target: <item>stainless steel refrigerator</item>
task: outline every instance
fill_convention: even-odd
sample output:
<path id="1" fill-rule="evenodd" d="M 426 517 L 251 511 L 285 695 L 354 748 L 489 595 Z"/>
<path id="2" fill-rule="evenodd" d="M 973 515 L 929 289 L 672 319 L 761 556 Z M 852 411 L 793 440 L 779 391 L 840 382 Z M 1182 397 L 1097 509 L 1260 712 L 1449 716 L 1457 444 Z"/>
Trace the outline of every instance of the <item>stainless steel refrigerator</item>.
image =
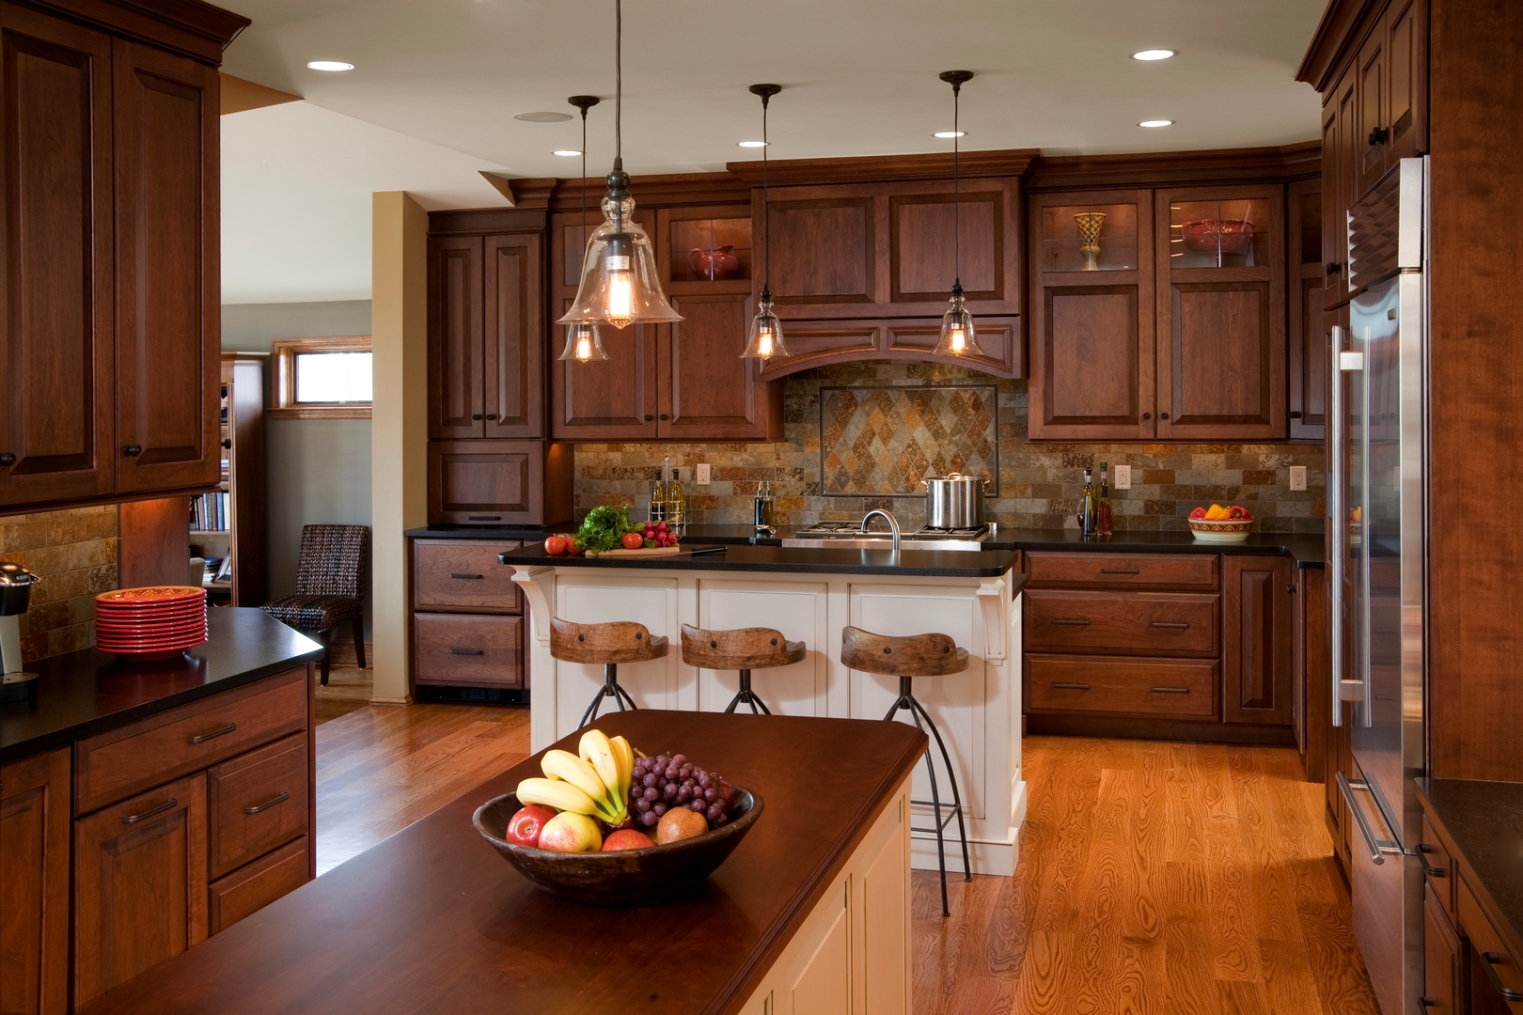
<path id="1" fill-rule="evenodd" d="M 1355 777 L 1337 776 L 1354 823 L 1350 877 L 1355 934 L 1383 1015 L 1420 1015 L 1422 988 L 1422 858 L 1418 850 L 1421 820 L 1413 779 L 1426 773 L 1426 436 L 1427 430 L 1426 159 L 1406 159 L 1348 213 L 1348 243 L 1351 299 L 1347 329 L 1333 329 L 1329 509 L 1335 724 L 1349 723 Z"/>

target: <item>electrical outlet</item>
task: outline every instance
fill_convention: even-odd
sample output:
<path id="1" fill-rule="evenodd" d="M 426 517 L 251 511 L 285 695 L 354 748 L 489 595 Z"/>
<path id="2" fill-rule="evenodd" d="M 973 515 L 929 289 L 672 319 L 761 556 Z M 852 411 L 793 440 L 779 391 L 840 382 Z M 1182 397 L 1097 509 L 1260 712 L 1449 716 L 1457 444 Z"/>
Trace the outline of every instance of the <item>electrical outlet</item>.
<path id="1" fill-rule="evenodd" d="M 1115 488 L 1118 490 L 1127 490 L 1131 488 L 1131 467 L 1127 465 L 1115 465 L 1114 470 Z"/>
<path id="2" fill-rule="evenodd" d="M 1291 491 L 1295 492 L 1307 490 L 1307 468 L 1304 466 L 1291 466 L 1289 469 L 1289 486 Z"/>
<path id="3" fill-rule="evenodd" d="M 695 484 L 699 486 L 705 486 L 710 485 L 710 463 L 700 463 L 696 465 Z"/>

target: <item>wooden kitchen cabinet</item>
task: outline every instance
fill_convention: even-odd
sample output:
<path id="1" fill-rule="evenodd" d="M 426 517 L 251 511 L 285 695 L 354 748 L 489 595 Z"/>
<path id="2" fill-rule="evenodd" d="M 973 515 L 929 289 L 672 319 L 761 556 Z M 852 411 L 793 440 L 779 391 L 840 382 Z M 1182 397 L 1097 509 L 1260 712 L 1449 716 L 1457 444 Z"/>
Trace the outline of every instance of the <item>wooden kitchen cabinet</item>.
<path id="1" fill-rule="evenodd" d="M 782 383 L 762 381 L 759 361 L 742 359 L 755 304 L 748 294 L 671 296 L 671 303 L 685 320 L 657 328 L 658 360 L 658 437 L 685 440 L 781 440 L 783 435 Z"/>
<path id="2" fill-rule="evenodd" d="M 1385 34 L 1387 51 L 1387 96 L 1385 105 L 1387 137 L 1385 159 L 1388 169 L 1401 159 L 1426 153 L 1428 146 L 1427 129 L 1428 55 L 1427 50 L 1428 28 L 1427 0 L 1393 0 L 1381 26 Z"/>
<path id="3" fill-rule="evenodd" d="M 67 748 L 16 761 L 0 769 L 0 896 L 5 902 L 0 911 L 0 1011 L 17 1015 L 61 1015 L 68 1010 L 69 915 L 70 884 L 70 760 Z"/>
<path id="4" fill-rule="evenodd" d="M 1424 886 L 1423 925 L 1424 974 L 1423 987 L 1423 1010 L 1434 1015 L 1462 1015 L 1469 1009 L 1463 1006 L 1464 947 L 1448 916 L 1441 906 L 1431 883 Z"/>
<path id="5" fill-rule="evenodd" d="M 1288 370 L 1287 382 L 1289 438 L 1321 442 L 1325 434 L 1331 321 L 1324 313 L 1326 272 L 1323 260 L 1321 185 L 1317 179 L 1293 183 L 1288 187 L 1289 293 L 1289 312 L 1287 320 Z"/>
<path id="6" fill-rule="evenodd" d="M 1223 628 L 1224 722 L 1292 723 L 1294 561 L 1287 557 L 1271 556 L 1225 555 L 1223 559 Z"/>
<path id="7" fill-rule="evenodd" d="M 430 525 L 553 525 L 573 519 L 573 457 L 571 445 L 532 440 L 433 440 L 428 444 L 428 519 Z"/>
<path id="8" fill-rule="evenodd" d="M 497 555 L 523 545 L 516 540 L 412 539 L 412 616 L 413 636 L 412 680 L 415 686 L 498 688 L 519 691 L 529 687 L 523 641 L 523 597 L 511 579 L 511 569 L 498 564 Z"/>
<path id="9" fill-rule="evenodd" d="M 74 822 L 74 1003 L 78 1005 L 207 938 L 207 893 L 206 780 L 202 772 L 131 798 Z"/>

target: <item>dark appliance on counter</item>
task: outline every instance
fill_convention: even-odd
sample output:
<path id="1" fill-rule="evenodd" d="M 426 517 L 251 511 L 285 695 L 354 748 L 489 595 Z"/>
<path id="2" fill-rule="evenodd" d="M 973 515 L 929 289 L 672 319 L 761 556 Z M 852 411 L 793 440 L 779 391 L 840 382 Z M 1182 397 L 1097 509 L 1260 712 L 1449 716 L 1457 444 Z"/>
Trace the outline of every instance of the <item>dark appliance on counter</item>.
<path id="1" fill-rule="evenodd" d="M 36 673 L 26 672 L 23 668 L 19 628 L 19 617 L 27 611 L 32 587 L 41 580 L 18 564 L 0 561 L 0 701 L 14 701 L 29 697 L 35 690 Z"/>

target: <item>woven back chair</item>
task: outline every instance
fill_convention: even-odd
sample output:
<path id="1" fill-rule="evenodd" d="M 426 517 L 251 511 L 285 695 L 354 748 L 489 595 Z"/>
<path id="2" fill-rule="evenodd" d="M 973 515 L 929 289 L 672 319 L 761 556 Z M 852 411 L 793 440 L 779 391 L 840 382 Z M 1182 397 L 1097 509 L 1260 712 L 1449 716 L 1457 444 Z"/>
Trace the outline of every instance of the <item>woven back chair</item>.
<path id="1" fill-rule="evenodd" d="M 331 636 L 333 630 L 346 620 L 351 623 L 358 665 L 363 670 L 366 666 L 363 636 L 363 588 L 370 555 L 370 527 L 353 525 L 309 525 L 304 527 L 298 565 L 297 594 L 265 603 L 261 609 L 292 627 L 317 634 L 325 649 L 321 667 L 321 684 L 327 684 L 329 679 Z"/>

